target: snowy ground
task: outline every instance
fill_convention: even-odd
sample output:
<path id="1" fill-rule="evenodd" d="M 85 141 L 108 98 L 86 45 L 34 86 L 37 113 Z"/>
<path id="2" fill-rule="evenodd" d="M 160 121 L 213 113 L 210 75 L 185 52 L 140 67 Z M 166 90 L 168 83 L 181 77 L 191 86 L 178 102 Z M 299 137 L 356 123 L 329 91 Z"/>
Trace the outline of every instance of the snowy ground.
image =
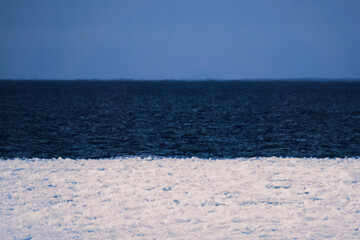
<path id="1" fill-rule="evenodd" d="M 131 239 L 286 239 L 322 239 L 326 238 L 341 239 L 360 239 L 360 159 L 313 159 L 279 158 L 265 158 L 221 160 L 183 159 L 142 159 L 138 158 L 95 160 L 77 160 L 63 159 L 41 160 L 0 160 L 0 239 Z"/>

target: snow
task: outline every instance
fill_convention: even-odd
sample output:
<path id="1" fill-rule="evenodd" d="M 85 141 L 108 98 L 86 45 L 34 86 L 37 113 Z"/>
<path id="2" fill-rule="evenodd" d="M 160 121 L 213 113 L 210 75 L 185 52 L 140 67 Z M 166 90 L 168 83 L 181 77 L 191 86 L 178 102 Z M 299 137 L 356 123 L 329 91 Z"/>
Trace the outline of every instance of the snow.
<path id="1" fill-rule="evenodd" d="M 168 158 L 145 158 L 134 157 L 130 158 L 87 160 L 57 159 L 13 159 L 0 161 L 0 239 L 103 239 L 107 238 L 120 239 L 215 239 L 323 239 L 327 238 L 340 239 L 360 239 L 360 158 L 319 159 L 315 158 L 247 158 L 214 160 L 193 158 L 184 159 Z"/>

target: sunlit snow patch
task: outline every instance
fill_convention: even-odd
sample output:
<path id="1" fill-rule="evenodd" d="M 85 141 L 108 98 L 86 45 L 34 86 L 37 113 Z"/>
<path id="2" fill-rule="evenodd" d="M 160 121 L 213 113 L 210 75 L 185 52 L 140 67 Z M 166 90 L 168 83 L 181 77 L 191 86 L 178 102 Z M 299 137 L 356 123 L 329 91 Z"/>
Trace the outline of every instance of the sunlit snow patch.
<path id="1" fill-rule="evenodd" d="M 51 159 L 38 159 L 26 160 L 16 159 L 0 161 L 0 239 L 68 239 L 72 238 L 99 239 L 109 238 L 120 239 L 138 238 L 149 239 L 195 239 L 282 238 L 319 239 L 323 238 L 352 239 L 360 238 L 360 159 L 350 158 L 345 159 L 287 158 L 263 158 L 218 160 L 161 158 L 132 158 L 91 160 Z"/>

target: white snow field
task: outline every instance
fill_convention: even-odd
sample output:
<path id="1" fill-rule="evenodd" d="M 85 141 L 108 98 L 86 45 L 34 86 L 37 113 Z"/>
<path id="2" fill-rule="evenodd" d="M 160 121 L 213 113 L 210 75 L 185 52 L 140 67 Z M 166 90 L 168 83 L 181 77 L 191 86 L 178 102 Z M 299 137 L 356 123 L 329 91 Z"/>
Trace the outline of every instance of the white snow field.
<path id="1" fill-rule="evenodd" d="M 89 160 L 53 159 L 41 159 L 23 160 L 17 159 L 0 161 L 0 239 L 181 239 L 360 239 L 360 158 L 331 159 L 301 158 L 258 158 L 218 160 L 161 158 L 133 158 Z"/>

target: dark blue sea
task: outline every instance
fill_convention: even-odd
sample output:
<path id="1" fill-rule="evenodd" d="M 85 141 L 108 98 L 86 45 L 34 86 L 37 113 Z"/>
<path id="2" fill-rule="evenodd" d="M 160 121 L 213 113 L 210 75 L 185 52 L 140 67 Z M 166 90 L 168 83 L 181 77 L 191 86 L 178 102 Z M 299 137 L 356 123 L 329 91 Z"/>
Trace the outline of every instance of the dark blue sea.
<path id="1" fill-rule="evenodd" d="M 17 158 L 104 158 L 134 156 L 150 156 L 220 158 L 281 156 L 286 157 L 360 157 L 360 82 L 317 81 L 28 81 L 12 81 L 2 80 L 0 84 L 0 159 Z"/>

